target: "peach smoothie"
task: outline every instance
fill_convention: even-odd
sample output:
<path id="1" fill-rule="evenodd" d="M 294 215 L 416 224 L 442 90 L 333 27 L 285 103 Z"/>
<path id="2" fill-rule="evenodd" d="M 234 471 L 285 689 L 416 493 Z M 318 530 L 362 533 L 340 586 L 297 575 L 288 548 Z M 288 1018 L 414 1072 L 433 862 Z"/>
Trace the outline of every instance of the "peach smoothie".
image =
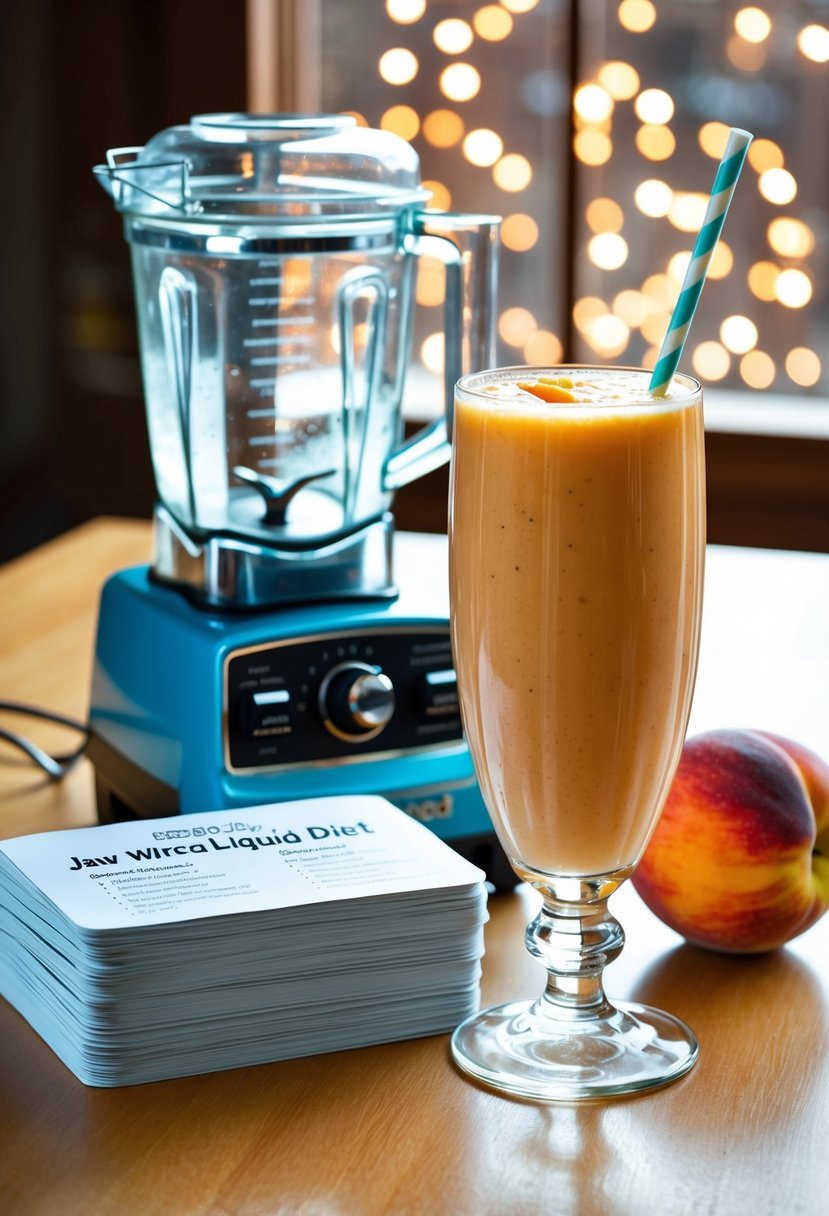
<path id="1" fill-rule="evenodd" d="M 702 395 L 697 382 L 677 375 L 666 399 L 648 394 L 648 372 L 608 368 L 544 370 L 520 368 L 466 377 L 458 387 L 454 424 L 450 526 L 450 571 L 453 645 L 465 728 L 484 798 L 507 854 L 522 875 L 603 875 L 635 866 L 655 825 L 679 760 L 691 703 L 700 629 L 705 536 Z"/>

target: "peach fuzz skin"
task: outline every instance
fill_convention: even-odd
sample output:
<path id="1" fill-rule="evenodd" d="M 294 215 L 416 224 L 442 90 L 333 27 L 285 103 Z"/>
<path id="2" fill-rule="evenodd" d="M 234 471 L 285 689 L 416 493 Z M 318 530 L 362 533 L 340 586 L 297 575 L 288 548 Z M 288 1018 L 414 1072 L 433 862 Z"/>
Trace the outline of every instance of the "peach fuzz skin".
<path id="1" fill-rule="evenodd" d="M 688 740 L 660 821 L 632 881 L 645 903 L 659 918 L 694 944 L 723 952 L 758 953 L 775 949 L 812 926 L 829 906 L 829 766 L 813 752 L 789 740 L 760 731 L 718 729 Z"/>

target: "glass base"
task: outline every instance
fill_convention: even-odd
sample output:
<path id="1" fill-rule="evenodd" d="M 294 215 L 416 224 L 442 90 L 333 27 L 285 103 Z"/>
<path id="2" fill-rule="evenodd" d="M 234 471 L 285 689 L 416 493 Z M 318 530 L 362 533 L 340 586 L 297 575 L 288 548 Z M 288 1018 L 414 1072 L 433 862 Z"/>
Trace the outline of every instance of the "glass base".
<path id="1" fill-rule="evenodd" d="M 677 1018 L 656 1009 L 633 1003 L 606 1006 L 600 1015 L 571 1020 L 572 1016 L 559 1019 L 543 998 L 538 1001 L 513 1002 L 485 1010 L 462 1023 L 452 1035 L 452 1055 L 460 1068 L 491 1088 L 529 1099 L 556 1101 L 580 1101 L 637 1092 L 668 1084 L 688 1072 L 698 1057 L 698 1043 L 691 1029 Z"/>

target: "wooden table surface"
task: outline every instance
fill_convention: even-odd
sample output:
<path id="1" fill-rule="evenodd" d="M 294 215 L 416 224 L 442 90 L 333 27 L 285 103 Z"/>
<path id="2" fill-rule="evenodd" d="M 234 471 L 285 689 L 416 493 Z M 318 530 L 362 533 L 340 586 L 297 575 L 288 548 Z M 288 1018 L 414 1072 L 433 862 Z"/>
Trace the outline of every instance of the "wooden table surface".
<path id="1" fill-rule="evenodd" d="M 627 946 L 606 977 L 609 994 L 659 1004 L 690 1022 L 702 1043 L 699 1063 L 685 1079 L 651 1094 L 597 1104 L 536 1105 L 487 1093 L 453 1069 L 446 1036 L 118 1090 L 90 1090 L 77 1081 L 8 1004 L 0 1003 L 0 1209 L 11 1216 L 208 1213 L 222 1216 L 537 1215 L 588 1216 L 822 1216 L 829 1211 L 829 916 L 783 950 L 758 958 L 730 958 L 688 947 L 646 910 L 631 887 L 621 889 L 613 906 L 627 933 Z M 741 550 L 710 552 L 701 666 L 692 728 L 753 725 L 787 733 L 829 756 L 829 557 Z M 148 525 L 100 519 L 0 569 L 0 695 L 85 716 L 98 591 L 106 572 L 147 559 Z M 93 823 L 92 775 L 86 762 L 57 785 L 0 744 L 0 836 Z M 522 946 L 522 934 L 536 897 L 523 889 L 491 898 L 483 987 L 484 1002 L 535 994 L 543 977 Z M 50 729 L 14 719 L 47 746 L 64 744 Z"/>

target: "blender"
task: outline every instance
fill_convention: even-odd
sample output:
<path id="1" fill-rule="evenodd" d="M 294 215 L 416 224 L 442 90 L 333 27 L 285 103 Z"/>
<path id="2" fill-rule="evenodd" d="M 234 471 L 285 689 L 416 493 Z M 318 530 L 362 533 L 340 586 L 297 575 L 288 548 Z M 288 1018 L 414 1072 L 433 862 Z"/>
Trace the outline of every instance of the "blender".
<path id="1" fill-rule="evenodd" d="M 415 150 L 393 133 L 360 127 L 351 116 L 230 114 L 205 114 L 159 133 L 144 146 L 114 149 L 94 171 L 121 213 L 131 253 L 148 432 L 157 493 L 152 565 L 115 573 L 102 590 L 91 695 L 89 749 L 100 819 L 175 816 L 217 808 L 242 812 L 259 804 L 338 793 L 381 793 L 482 866 L 496 885 L 514 883 L 485 811 L 462 733 L 441 575 L 410 537 L 394 536 L 392 503 L 395 490 L 441 465 L 449 458 L 454 383 L 462 373 L 491 365 L 498 220 L 494 217 L 429 212 Z M 444 265 L 442 416 L 404 440 L 402 404 L 411 345 L 417 265 L 426 256 Z M 187 835 L 184 818 L 165 835 Z"/>

